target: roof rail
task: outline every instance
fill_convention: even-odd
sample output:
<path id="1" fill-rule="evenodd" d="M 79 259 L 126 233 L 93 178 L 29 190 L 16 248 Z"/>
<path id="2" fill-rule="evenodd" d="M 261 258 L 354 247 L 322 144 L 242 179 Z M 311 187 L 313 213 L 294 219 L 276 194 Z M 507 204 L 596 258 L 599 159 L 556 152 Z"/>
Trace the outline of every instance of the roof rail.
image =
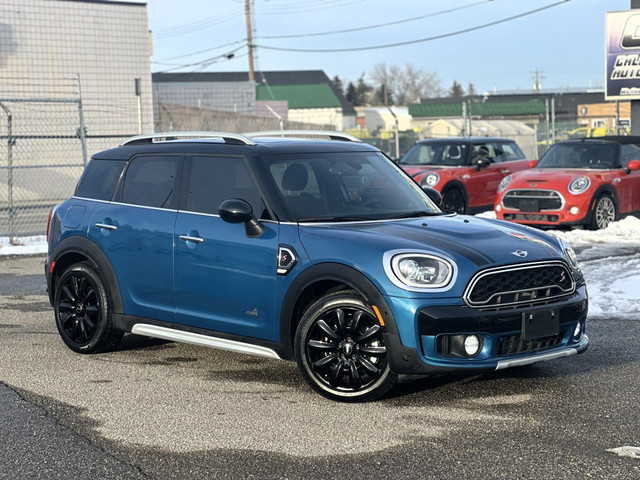
<path id="1" fill-rule="evenodd" d="M 255 142 L 243 135 L 232 133 L 217 132 L 197 131 L 191 132 L 168 132 L 133 136 L 121 144 L 121 146 L 160 142 L 165 141 L 174 141 L 180 139 L 222 139 L 227 143 L 234 144 L 255 145 Z"/>
<path id="2" fill-rule="evenodd" d="M 254 138 L 259 137 L 329 137 L 330 140 L 348 141 L 355 142 L 361 142 L 361 140 L 354 136 L 343 132 L 316 130 L 273 130 L 271 131 L 263 131 L 243 133 L 246 137 Z"/>

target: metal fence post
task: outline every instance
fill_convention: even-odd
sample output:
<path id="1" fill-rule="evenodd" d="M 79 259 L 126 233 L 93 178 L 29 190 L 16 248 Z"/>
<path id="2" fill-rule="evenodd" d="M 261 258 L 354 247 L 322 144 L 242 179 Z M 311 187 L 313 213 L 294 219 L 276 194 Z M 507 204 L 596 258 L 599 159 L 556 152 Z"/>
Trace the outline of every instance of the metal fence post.
<path id="1" fill-rule="evenodd" d="M 87 153 L 86 134 L 86 130 L 84 120 L 82 101 L 82 92 L 80 79 L 80 75 L 76 73 L 76 78 L 78 90 L 78 109 L 79 121 L 78 136 L 81 142 L 83 165 L 86 166 L 87 164 Z"/>
<path id="2" fill-rule="evenodd" d="M 12 131 L 12 112 L 0 101 L 0 106 L 7 116 L 7 162 L 8 176 L 7 174 L 8 197 L 9 232 L 9 240 L 12 245 L 14 241 L 14 234 L 13 219 L 14 215 L 13 194 L 13 146 L 15 142 Z"/>

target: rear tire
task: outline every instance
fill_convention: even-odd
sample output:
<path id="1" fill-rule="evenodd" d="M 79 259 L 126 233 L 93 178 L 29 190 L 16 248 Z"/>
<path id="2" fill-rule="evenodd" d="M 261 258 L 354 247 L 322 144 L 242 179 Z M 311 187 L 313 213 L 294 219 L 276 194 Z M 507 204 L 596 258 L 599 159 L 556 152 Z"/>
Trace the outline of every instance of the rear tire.
<path id="1" fill-rule="evenodd" d="M 591 223 L 587 226 L 592 230 L 599 230 L 607 228 L 608 225 L 617 219 L 617 213 L 615 203 L 609 195 L 602 195 L 595 201 L 591 217 Z"/>
<path id="2" fill-rule="evenodd" d="M 123 332 L 116 329 L 113 324 L 109 298 L 99 274 L 87 263 L 77 263 L 65 270 L 56 283 L 54 299 L 54 309 L 57 328 L 64 343 L 72 350 L 79 353 L 95 353 L 107 351 L 113 349 L 123 336 Z"/>
<path id="3" fill-rule="evenodd" d="M 398 376 L 390 370 L 387 349 L 383 342 L 382 330 L 372 309 L 353 291 L 328 294 L 312 305 L 304 314 L 296 332 L 294 344 L 295 356 L 301 373 L 310 386 L 325 397 L 343 402 L 369 401 L 379 398 L 392 388 Z"/>

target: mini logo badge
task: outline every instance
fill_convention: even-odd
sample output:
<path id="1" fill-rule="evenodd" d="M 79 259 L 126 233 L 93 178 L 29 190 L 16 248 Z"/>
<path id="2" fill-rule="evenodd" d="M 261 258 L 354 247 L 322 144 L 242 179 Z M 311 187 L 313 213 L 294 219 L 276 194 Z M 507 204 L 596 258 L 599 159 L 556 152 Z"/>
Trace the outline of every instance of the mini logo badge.
<path id="1" fill-rule="evenodd" d="M 528 254 L 528 252 L 523 250 L 517 250 L 509 253 L 519 257 L 523 258 L 527 256 Z"/>

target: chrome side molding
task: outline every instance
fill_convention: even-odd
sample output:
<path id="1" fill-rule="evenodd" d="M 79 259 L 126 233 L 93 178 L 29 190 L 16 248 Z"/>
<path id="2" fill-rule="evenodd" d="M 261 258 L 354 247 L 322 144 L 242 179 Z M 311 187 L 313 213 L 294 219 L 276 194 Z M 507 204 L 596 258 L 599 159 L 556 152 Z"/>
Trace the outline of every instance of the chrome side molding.
<path id="1" fill-rule="evenodd" d="M 169 328 L 140 323 L 134 325 L 131 330 L 131 333 L 140 335 L 202 346 L 268 358 L 276 359 L 280 359 L 279 355 L 271 349 L 264 347 L 221 338 L 208 336 Z"/>

